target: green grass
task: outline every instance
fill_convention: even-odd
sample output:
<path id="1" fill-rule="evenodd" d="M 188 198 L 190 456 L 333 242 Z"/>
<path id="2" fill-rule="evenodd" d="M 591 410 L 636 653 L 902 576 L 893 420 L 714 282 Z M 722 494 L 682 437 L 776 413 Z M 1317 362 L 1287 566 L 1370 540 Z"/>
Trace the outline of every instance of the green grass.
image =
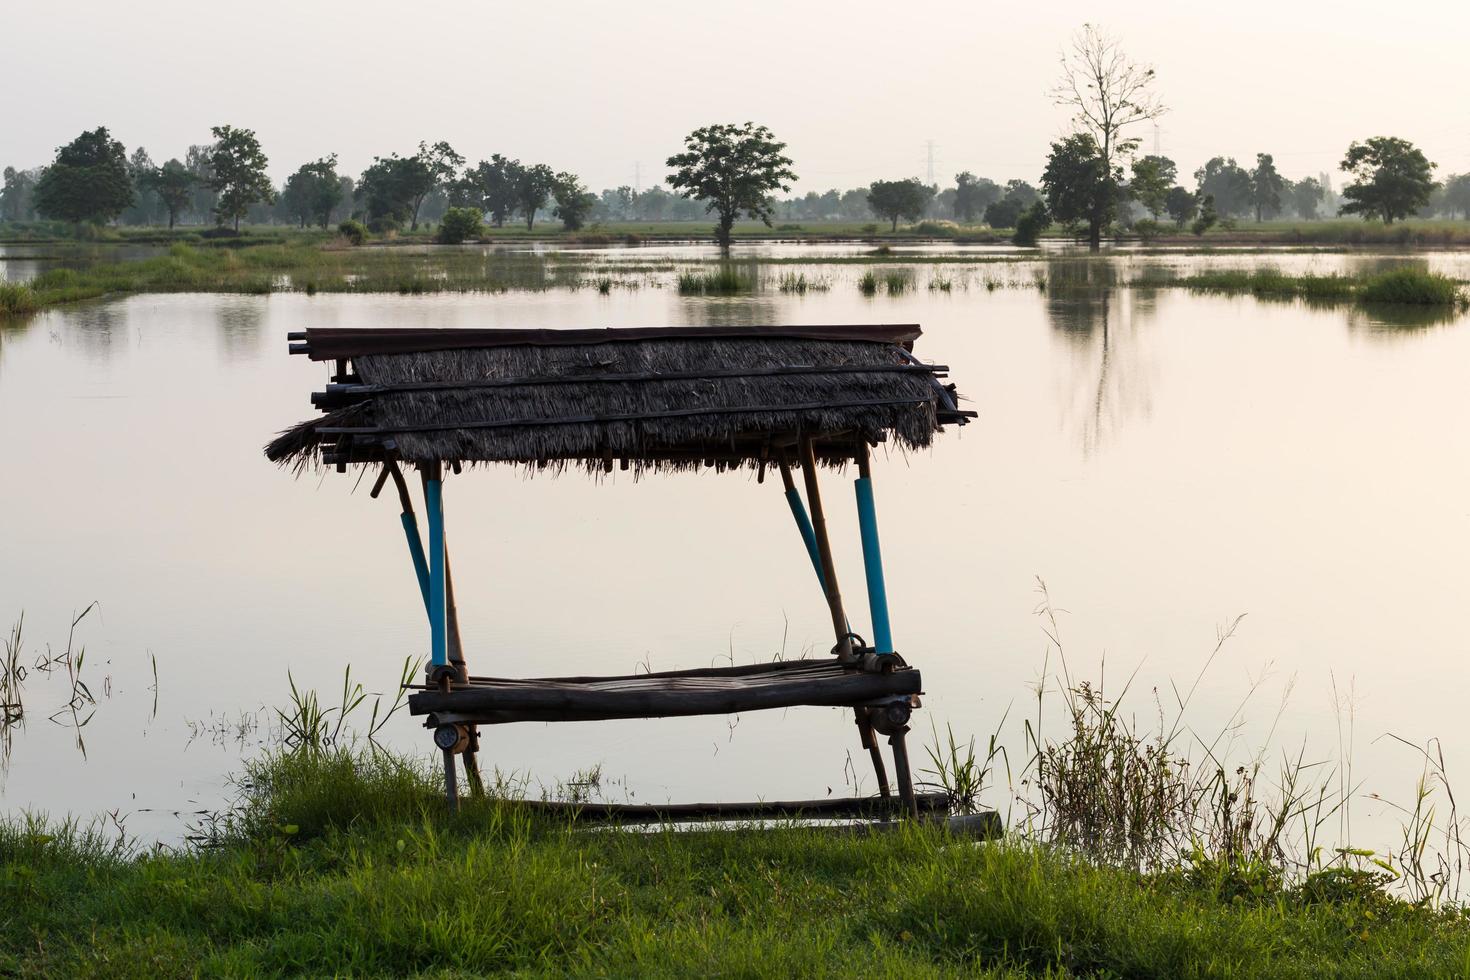
<path id="1" fill-rule="evenodd" d="M 716 296 L 745 294 L 756 290 L 757 278 L 753 270 L 742 269 L 728 263 L 722 263 L 712 271 L 690 271 L 679 274 L 676 287 L 681 295 L 701 295 Z"/>
<path id="2" fill-rule="evenodd" d="M 1407 266 L 1380 273 L 1315 275 L 1309 274 L 1294 275 L 1271 268 L 1212 270 L 1181 276 L 1164 271 L 1151 272 L 1134 279 L 1129 285 L 1141 288 L 1179 287 L 1201 292 L 1232 294 L 1248 293 L 1260 298 L 1275 299 L 1299 298 L 1326 303 L 1348 301 L 1376 304 L 1401 304 L 1463 308 L 1468 302 L 1457 280 L 1417 267 Z"/>
<path id="3" fill-rule="evenodd" d="M 79 826 L 20 821 L 0 827 L 0 974 L 17 976 L 398 975 L 473 976 L 492 972 L 598 976 L 1197 976 L 1350 977 L 1459 975 L 1470 963 L 1470 927 L 1459 913 L 1419 910 L 1341 876 L 1306 887 L 1240 894 L 1205 874 L 1137 875 L 1019 842 L 976 845 L 923 826 L 865 839 L 782 825 L 768 830 L 587 833 L 498 802 L 470 801 L 456 817 L 446 813 L 432 775 L 400 759 L 331 753 L 277 756 L 249 772 L 242 807 L 201 848 L 135 853 Z"/>

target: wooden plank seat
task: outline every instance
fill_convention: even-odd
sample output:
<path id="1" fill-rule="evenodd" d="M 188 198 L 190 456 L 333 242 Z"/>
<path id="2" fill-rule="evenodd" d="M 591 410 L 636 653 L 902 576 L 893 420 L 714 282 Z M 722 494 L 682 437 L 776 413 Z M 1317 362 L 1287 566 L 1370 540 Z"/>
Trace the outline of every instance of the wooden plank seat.
<path id="1" fill-rule="evenodd" d="M 599 677 L 586 676 L 519 679 L 471 676 L 467 683 L 445 690 L 424 690 L 408 697 L 411 714 L 430 716 L 427 724 L 495 724 L 530 721 L 551 722 L 725 714 L 798 706 L 862 707 L 907 700 L 922 692 L 921 672 L 904 666 L 891 671 L 869 671 L 831 658 Z"/>

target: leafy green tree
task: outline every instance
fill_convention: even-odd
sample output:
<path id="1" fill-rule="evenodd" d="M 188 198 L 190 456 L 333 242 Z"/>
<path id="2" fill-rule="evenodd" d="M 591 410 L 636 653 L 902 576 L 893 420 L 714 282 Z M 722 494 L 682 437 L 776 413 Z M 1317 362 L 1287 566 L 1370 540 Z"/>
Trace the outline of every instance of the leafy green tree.
<path id="1" fill-rule="evenodd" d="M 1233 157 L 1227 158 L 1218 156 L 1208 160 L 1194 175 L 1197 185 L 1197 195 L 1201 201 L 1207 196 L 1214 198 L 1218 214 L 1233 217 L 1242 216 L 1248 213 L 1253 206 L 1252 182 L 1250 173 L 1241 168 Z"/>
<path id="2" fill-rule="evenodd" d="M 174 158 L 144 176 L 143 180 L 150 191 L 156 195 L 167 215 L 169 230 L 173 229 L 179 215 L 187 209 L 199 178 L 188 169 L 185 164 Z"/>
<path id="3" fill-rule="evenodd" d="M 552 191 L 555 202 L 553 213 L 556 218 L 562 221 L 564 230 L 576 230 L 581 228 L 598 200 L 597 196 L 589 192 L 576 175 L 569 172 L 560 172 L 555 177 Z"/>
<path id="4" fill-rule="evenodd" d="M 1060 146 L 1066 149 L 1058 164 L 1069 172 L 1056 174 L 1058 178 L 1088 180 L 1086 192 L 1092 217 L 1087 219 L 1089 247 L 1099 249 L 1103 225 L 1095 219 L 1105 211 L 1115 211 L 1119 200 L 1123 161 L 1135 153 L 1139 145 L 1138 138 L 1125 135 L 1130 128 L 1163 115 L 1167 109 L 1153 90 L 1155 74 L 1153 67 L 1133 62 L 1122 49 L 1120 40 L 1087 23 L 1074 36 L 1069 50 L 1063 52 L 1061 77 L 1051 93 L 1056 104 L 1072 109 L 1074 134 L 1089 136 L 1100 164 L 1095 175 L 1088 177 L 1083 169 L 1076 169 L 1082 144 L 1066 140 L 1053 145 L 1053 157 Z M 1065 222 L 1069 219 L 1058 212 L 1053 202 L 1052 215 Z M 1095 179 L 1108 187 L 1094 187 L 1090 182 Z"/>
<path id="5" fill-rule="evenodd" d="M 1110 171 L 1098 145 L 1089 133 L 1078 133 L 1053 144 L 1041 180 L 1052 217 L 1067 225 L 1086 225 L 1089 246 L 1100 245 L 1102 232 L 1117 216 L 1122 169 L 1117 167 Z"/>
<path id="6" fill-rule="evenodd" d="M 1250 174 L 1252 204 L 1254 206 L 1257 224 L 1262 222 L 1265 217 L 1273 217 L 1282 211 L 1282 194 L 1285 189 L 1285 181 L 1275 167 L 1272 155 L 1258 152 L 1256 168 Z"/>
<path id="7" fill-rule="evenodd" d="M 0 185 L 0 221 L 17 222 L 30 219 L 33 208 L 33 196 L 37 178 L 35 174 L 12 167 L 5 167 L 3 173 L 3 185 Z"/>
<path id="8" fill-rule="evenodd" d="M 506 220 L 516 212 L 516 188 L 523 166 L 517 161 L 495 153 L 489 161 L 481 161 L 475 166 L 466 170 L 463 176 L 454 186 L 459 205 L 475 205 L 490 215 L 493 225 L 502 228 Z"/>
<path id="9" fill-rule="evenodd" d="M 1441 204 L 1443 211 L 1452 219 L 1458 216 L 1470 219 L 1470 173 L 1465 174 L 1451 175 L 1444 181 L 1444 193 Z"/>
<path id="10" fill-rule="evenodd" d="M 1427 204 L 1436 186 L 1431 173 L 1437 165 L 1427 160 L 1422 151 L 1406 140 L 1390 137 L 1374 137 L 1363 143 L 1354 142 L 1350 146 L 1340 168 L 1354 179 L 1343 189 L 1342 196 L 1348 203 L 1339 208 L 1341 214 L 1362 214 L 1365 219 L 1380 218 L 1387 224 L 1415 213 Z"/>
<path id="11" fill-rule="evenodd" d="M 1182 229 L 1198 212 L 1199 202 L 1197 196 L 1181 186 L 1173 186 L 1168 192 L 1165 199 L 1165 209 L 1175 224 L 1177 228 Z"/>
<path id="12" fill-rule="evenodd" d="M 310 221 L 325 230 L 329 225 L 334 211 L 342 199 L 343 193 L 341 178 L 336 171 L 337 158 L 335 153 L 303 165 L 287 179 L 281 197 L 290 218 L 304 227 Z"/>
<path id="13" fill-rule="evenodd" d="M 515 185 L 515 196 L 517 209 L 526 222 L 527 231 L 533 229 L 536 213 L 544 206 L 555 188 L 556 182 L 556 175 L 549 166 L 542 163 L 521 167 Z"/>
<path id="14" fill-rule="evenodd" d="M 35 187 L 34 198 L 36 210 L 45 216 L 71 222 L 79 226 L 84 222 L 103 223 L 116 219 L 133 201 L 135 195 L 123 145 L 112 138 L 105 126 L 83 133 L 70 143 L 58 149 L 55 161 L 44 171 Z"/>
<path id="15" fill-rule="evenodd" d="M 234 229 L 238 232 L 240 219 L 247 214 L 251 205 L 258 202 L 271 203 L 275 198 L 275 191 L 266 172 L 268 161 L 253 130 L 241 129 L 226 125 L 211 128 L 215 141 L 209 155 L 211 171 L 210 185 L 219 195 L 214 208 L 217 224 L 233 219 Z"/>
<path id="16" fill-rule="evenodd" d="M 986 206 L 983 216 L 983 221 L 993 229 L 1008 228 L 1014 228 L 1025 208 L 1019 198 L 1007 196 Z"/>
<path id="17" fill-rule="evenodd" d="M 891 221 L 891 230 L 895 231 L 899 219 L 916 220 L 923 215 L 926 206 L 933 195 L 933 190 L 915 178 L 894 181 L 875 180 L 869 187 L 868 204 L 872 214 Z"/>
<path id="18" fill-rule="evenodd" d="M 1177 179 L 1177 166 L 1170 158 L 1156 155 L 1148 155 L 1132 160 L 1131 173 L 1130 189 L 1132 194 L 1156 221 L 1166 210 L 1168 192 Z"/>
<path id="19" fill-rule="evenodd" d="M 430 195 L 451 181 L 464 160 L 445 142 L 441 141 L 431 145 L 421 142 L 417 153 L 409 157 L 400 157 L 396 152 L 384 157 L 375 157 L 373 163 L 363 173 L 354 191 L 355 196 L 363 202 L 370 226 L 380 230 L 409 223 L 411 230 L 416 230 L 423 204 Z"/>
<path id="20" fill-rule="evenodd" d="M 1202 236 L 1219 221 L 1219 214 L 1213 195 L 1204 195 L 1200 203 L 1198 216 L 1193 223 L 1192 230 L 1196 236 Z"/>
<path id="21" fill-rule="evenodd" d="M 1293 183 L 1290 190 L 1289 198 L 1292 208 L 1299 217 L 1305 220 L 1316 220 L 1318 216 L 1318 209 L 1324 197 L 1324 188 L 1316 178 L 1306 177 Z"/>
<path id="22" fill-rule="evenodd" d="M 985 178 L 978 178 L 968 171 L 956 175 L 956 183 L 953 212 L 957 220 L 970 223 L 981 217 L 988 206 L 1001 198 L 1003 192 L 995 182 Z"/>
<path id="23" fill-rule="evenodd" d="M 716 239 L 722 249 L 729 250 L 734 221 L 742 214 L 771 226 L 771 193 L 777 190 L 785 192 L 796 178 L 791 168 L 792 161 L 782 153 L 787 145 L 776 140 L 768 128 L 748 122 L 743 125 L 716 124 L 696 129 L 684 138 L 685 151 L 667 158 L 666 165 L 674 169 L 668 178 L 669 185 L 684 198 L 705 201 L 705 212 L 717 214 Z"/>
<path id="24" fill-rule="evenodd" d="M 1020 179 L 1011 179 L 1006 182 L 1005 188 L 1004 199 L 1018 205 L 1024 211 L 1043 198 L 1042 192 L 1025 181 Z"/>

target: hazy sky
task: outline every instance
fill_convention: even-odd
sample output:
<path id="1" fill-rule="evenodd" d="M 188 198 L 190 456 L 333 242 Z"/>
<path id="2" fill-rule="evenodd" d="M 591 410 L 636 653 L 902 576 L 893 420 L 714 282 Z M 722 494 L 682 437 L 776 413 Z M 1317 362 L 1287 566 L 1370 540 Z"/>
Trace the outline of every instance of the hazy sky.
<path id="1" fill-rule="evenodd" d="M 1119 36 L 1134 58 L 1154 64 L 1169 112 L 1161 121 L 1161 147 L 1187 174 L 1210 156 L 1272 152 L 1286 177 L 1333 170 L 1351 139 L 1394 134 L 1418 142 L 1443 173 L 1470 171 L 1470 73 L 1464 68 L 1470 4 L 1461 0 L 1404 4 L 1256 2 L 1226 4 L 894 2 L 497 2 L 270 0 L 231 5 L 167 0 L 27 2 L 0 0 L 0 86 L 7 94 L 0 132 L 0 164 L 38 166 L 81 130 L 105 124 L 130 149 L 143 144 L 158 163 L 209 139 L 209 125 L 225 123 L 256 129 L 278 181 L 303 162 L 335 150 L 345 172 L 356 174 L 377 154 L 410 152 L 419 140 L 447 140 L 471 161 L 499 152 L 577 172 L 595 189 L 632 182 L 639 163 L 644 187 L 660 178 L 685 132 L 707 122 L 756 120 L 788 142 L 802 190 L 856 186 L 880 177 L 925 176 L 927 139 L 935 142 L 936 175 L 945 184 L 962 168 L 996 179 L 1037 177 L 1049 144 L 1065 129 L 1066 113 L 1047 98 L 1062 44 L 1089 17 Z"/>

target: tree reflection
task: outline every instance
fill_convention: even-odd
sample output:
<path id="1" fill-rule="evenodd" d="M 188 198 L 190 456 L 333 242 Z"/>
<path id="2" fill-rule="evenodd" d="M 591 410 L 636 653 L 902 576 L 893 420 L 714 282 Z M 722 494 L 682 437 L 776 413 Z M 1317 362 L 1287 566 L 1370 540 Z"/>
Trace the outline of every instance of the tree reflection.
<path id="1" fill-rule="evenodd" d="M 1049 324 L 1074 355 L 1075 380 L 1068 384 L 1071 391 L 1068 425 L 1078 430 L 1084 456 L 1091 457 L 1133 417 L 1147 418 L 1151 411 L 1149 395 L 1150 371 L 1138 328 L 1156 314 L 1157 292 L 1130 288 L 1120 282 L 1119 265 L 1109 261 L 1087 260 L 1062 260 L 1048 265 L 1046 307 Z"/>

